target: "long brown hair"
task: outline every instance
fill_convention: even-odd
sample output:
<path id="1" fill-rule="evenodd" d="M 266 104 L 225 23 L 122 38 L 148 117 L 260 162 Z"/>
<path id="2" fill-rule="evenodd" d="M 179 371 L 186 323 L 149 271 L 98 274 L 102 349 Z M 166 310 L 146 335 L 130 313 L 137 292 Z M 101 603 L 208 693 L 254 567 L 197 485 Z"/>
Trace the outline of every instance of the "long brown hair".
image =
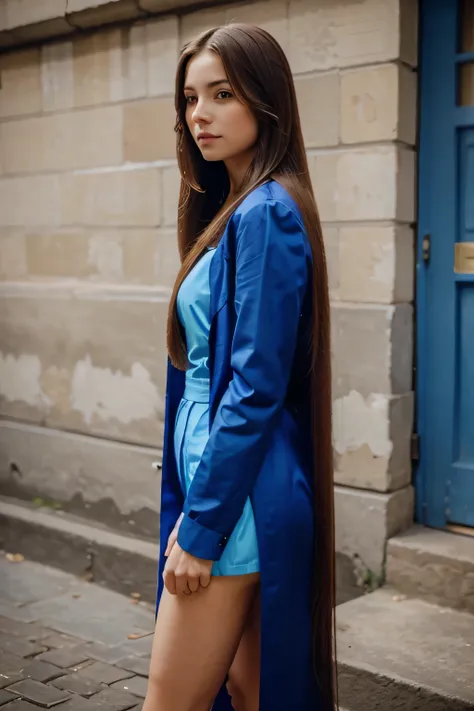
<path id="1" fill-rule="evenodd" d="M 323 711 L 332 711 L 337 704 L 334 621 L 335 593 L 333 459 L 332 452 L 330 334 L 329 300 L 326 261 L 321 227 L 309 173 L 292 74 L 284 53 L 274 38 L 261 28 L 240 24 L 232 24 L 205 32 L 184 47 L 177 69 L 175 102 L 176 108 L 177 157 L 182 178 L 178 214 L 178 243 L 182 264 L 171 298 L 168 317 L 168 349 L 172 363 L 181 370 L 187 367 L 186 347 L 176 310 L 176 297 L 181 284 L 204 250 L 219 241 L 229 218 L 238 205 L 254 188 L 270 179 L 275 179 L 287 189 L 299 206 L 311 245 L 313 260 L 313 319 L 311 353 L 312 431 L 314 454 L 314 502 L 315 524 L 314 570 L 313 636 L 314 664 L 324 700 Z M 255 156 L 240 188 L 238 199 L 216 218 L 222 199 L 228 196 L 230 182 L 223 162 L 208 162 L 203 159 L 186 124 L 184 84 L 188 62 L 205 48 L 219 54 L 235 95 L 253 110 L 259 127 Z"/>

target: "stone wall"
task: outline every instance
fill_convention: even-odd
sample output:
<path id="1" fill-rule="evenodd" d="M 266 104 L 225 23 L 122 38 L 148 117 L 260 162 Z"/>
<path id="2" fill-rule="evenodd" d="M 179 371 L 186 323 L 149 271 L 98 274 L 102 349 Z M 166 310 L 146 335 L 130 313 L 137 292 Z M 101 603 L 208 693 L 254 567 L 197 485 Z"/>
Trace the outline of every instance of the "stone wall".
<path id="1" fill-rule="evenodd" d="M 148 535 L 156 532 L 159 480 L 149 464 L 159 456 L 162 434 L 165 353 L 164 324 L 168 295 L 177 269 L 175 231 L 178 176 L 174 155 L 172 92 L 178 49 L 192 34 L 211 26 L 235 20 L 263 25 L 282 43 L 294 72 L 308 156 L 327 243 L 332 298 L 337 532 L 337 546 L 347 579 L 371 585 L 382 577 L 386 539 L 412 522 L 413 498 L 409 447 L 413 415 L 412 374 L 413 225 L 415 218 L 416 59 L 416 0 L 275 0 L 218 6 L 187 13 L 180 3 L 147 0 L 147 10 L 165 11 L 178 4 L 180 12 L 76 34 L 11 52 L 0 57 L 0 271 L 1 275 L 0 462 L 2 492 L 24 497 L 40 495 L 75 511 Z M 129 19 L 123 1 L 69 0 L 69 10 L 108 11 L 101 21 L 112 22 L 114 4 L 120 20 Z M 9 0 L 10 24 L 3 22 L 11 42 L 15 1 Z"/>

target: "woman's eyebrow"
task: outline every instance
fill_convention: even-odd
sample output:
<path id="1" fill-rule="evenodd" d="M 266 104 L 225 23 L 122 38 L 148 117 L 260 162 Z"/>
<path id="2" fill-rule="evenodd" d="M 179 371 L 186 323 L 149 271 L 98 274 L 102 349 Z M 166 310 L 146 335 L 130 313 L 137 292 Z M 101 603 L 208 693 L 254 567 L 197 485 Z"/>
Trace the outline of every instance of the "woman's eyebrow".
<path id="1" fill-rule="evenodd" d="M 228 79 L 220 79 L 208 83 L 206 86 L 208 87 L 206 88 L 212 88 L 218 85 L 224 84 L 225 83 L 230 85 L 230 83 Z M 194 91 L 194 87 L 187 85 L 183 87 L 185 91 Z"/>

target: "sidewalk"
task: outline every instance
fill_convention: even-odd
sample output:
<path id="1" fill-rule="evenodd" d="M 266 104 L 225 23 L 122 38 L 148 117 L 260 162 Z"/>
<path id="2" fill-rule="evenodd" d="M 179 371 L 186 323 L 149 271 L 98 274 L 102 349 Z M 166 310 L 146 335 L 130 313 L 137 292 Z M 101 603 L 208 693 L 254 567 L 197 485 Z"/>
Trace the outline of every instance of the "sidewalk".
<path id="1" fill-rule="evenodd" d="M 135 597 L 127 597 L 82 580 L 72 575 L 27 560 L 12 562 L 0 551 L 0 711 L 32 711 L 56 706 L 61 711 L 140 711 L 145 696 L 154 622 L 154 612 L 151 605 L 139 601 L 139 583 Z"/>

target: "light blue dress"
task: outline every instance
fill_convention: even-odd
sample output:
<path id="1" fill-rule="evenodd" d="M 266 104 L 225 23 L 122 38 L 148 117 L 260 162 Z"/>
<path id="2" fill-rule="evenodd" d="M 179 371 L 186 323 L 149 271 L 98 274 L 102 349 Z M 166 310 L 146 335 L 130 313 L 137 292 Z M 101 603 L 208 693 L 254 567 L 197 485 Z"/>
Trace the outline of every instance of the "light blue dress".
<path id="1" fill-rule="evenodd" d="M 178 316 L 185 331 L 189 364 L 186 374 L 186 382 L 184 395 L 179 404 L 175 423 L 174 444 L 178 474 L 183 492 L 186 497 L 209 436 L 209 407 L 210 381 L 208 365 L 209 352 L 210 300 L 209 269 L 215 250 L 210 248 L 200 259 L 181 285 L 177 299 Z M 260 571 L 255 521 L 251 503 L 247 498 L 242 515 L 228 541 L 220 560 L 213 563 L 212 576 L 225 576 L 247 574 Z"/>

